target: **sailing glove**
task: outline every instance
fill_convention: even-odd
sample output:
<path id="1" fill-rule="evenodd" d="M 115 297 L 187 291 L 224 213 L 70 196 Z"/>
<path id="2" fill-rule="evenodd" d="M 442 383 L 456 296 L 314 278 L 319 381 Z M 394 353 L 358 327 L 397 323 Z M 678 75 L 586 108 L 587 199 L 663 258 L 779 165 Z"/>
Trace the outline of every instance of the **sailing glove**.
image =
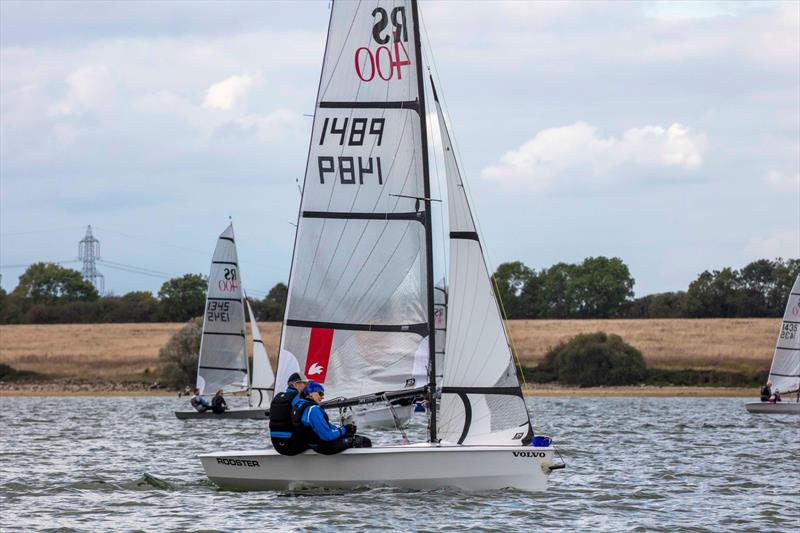
<path id="1" fill-rule="evenodd" d="M 351 436 L 355 435 L 357 430 L 357 426 L 353 424 L 345 424 L 344 429 L 345 427 L 345 435 L 347 436 Z"/>

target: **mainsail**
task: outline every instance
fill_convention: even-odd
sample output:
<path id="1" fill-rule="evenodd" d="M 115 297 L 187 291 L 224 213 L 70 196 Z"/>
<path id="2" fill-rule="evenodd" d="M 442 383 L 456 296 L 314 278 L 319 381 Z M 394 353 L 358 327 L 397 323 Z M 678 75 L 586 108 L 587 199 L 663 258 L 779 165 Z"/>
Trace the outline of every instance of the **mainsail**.
<path id="1" fill-rule="evenodd" d="M 421 92 L 416 11 L 408 1 L 333 2 L 300 208 L 278 366 L 277 386 L 283 386 L 291 372 L 298 371 L 327 386 L 329 396 L 351 396 L 423 386 L 414 375 L 414 360 L 421 340 L 429 336 L 433 304 L 430 253 L 429 194 L 423 96 Z"/>
<path id="2" fill-rule="evenodd" d="M 253 354 L 252 377 L 249 396 L 249 403 L 251 407 L 256 407 L 269 408 L 273 396 L 274 390 L 275 376 L 269 361 L 266 349 L 263 342 L 257 323 L 255 316 L 250 305 L 249 301 L 245 299 L 250 320 L 253 342 Z"/>
<path id="3" fill-rule="evenodd" d="M 440 104 L 434 88 L 441 142 L 444 153 L 448 200 L 450 235 L 450 259 L 447 328 L 440 415 L 438 422 L 438 437 L 445 442 L 464 444 L 526 444 L 532 436 L 532 429 L 517 375 L 516 369 L 472 215 Z"/>
<path id="4" fill-rule="evenodd" d="M 248 389 L 248 366 L 246 350 L 244 312 L 237 254 L 234 238 L 233 227 L 231 223 L 219 237 L 212 259 L 209 277 L 205 311 L 198 364 L 197 386 L 202 393 L 213 393 L 221 389 L 227 392 L 236 392 Z"/>
<path id="5" fill-rule="evenodd" d="M 773 390 L 778 390 L 782 393 L 794 392 L 800 390 L 800 273 L 794 283 L 788 299 L 775 350 L 769 375 Z"/>

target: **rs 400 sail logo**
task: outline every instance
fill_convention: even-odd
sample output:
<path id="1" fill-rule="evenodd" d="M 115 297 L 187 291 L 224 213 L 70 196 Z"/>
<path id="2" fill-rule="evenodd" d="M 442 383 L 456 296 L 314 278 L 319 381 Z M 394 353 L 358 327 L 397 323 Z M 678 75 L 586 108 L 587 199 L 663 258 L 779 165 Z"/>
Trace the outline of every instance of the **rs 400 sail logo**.
<path id="1" fill-rule="evenodd" d="M 374 51 L 367 47 L 360 47 L 356 49 L 354 59 L 355 71 L 360 80 L 364 82 L 372 82 L 376 77 L 384 81 L 395 79 L 401 80 L 403 76 L 403 68 L 412 65 L 407 49 L 408 35 L 405 7 L 394 7 L 390 12 L 380 6 L 371 11 L 374 22 L 372 30 L 372 38 L 379 45 Z"/>
<path id="2" fill-rule="evenodd" d="M 218 287 L 220 291 L 225 292 L 232 292 L 237 291 L 239 287 L 236 268 L 225 268 L 223 274 L 223 279 L 218 280 Z"/>

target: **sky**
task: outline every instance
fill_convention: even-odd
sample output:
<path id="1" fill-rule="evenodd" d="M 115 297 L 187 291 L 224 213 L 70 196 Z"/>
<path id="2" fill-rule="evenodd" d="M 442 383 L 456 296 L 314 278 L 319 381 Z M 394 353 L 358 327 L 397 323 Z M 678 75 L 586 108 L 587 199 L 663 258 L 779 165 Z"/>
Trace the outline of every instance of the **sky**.
<path id="1" fill-rule="evenodd" d="M 619 257 L 631 268 L 637 295 L 685 289 L 701 271 L 742 266 L 757 258 L 800 257 L 800 2 L 422 2 L 423 41 L 443 97 L 491 267 L 515 259 L 537 269 L 598 255 Z M 0 262 L 3 288 L 12 290 L 26 265 L 36 261 L 73 261 L 88 224 L 99 241 L 107 292 L 157 291 L 166 278 L 190 272 L 206 274 L 217 236 L 233 219 L 245 289 L 259 297 L 288 277 L 299 197 L 297 180 L 303 177 L 329 13 L 328 2 L 15 2 L 0 2 Z"/>

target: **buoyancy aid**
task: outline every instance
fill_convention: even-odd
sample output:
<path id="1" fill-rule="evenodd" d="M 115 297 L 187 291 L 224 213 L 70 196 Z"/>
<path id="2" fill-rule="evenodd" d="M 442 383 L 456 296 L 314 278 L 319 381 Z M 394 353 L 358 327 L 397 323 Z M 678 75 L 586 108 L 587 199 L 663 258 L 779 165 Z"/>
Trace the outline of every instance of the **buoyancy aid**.
<path id="1" fill-rule="evenodd" d="M 764 402 L 768 401 L 771 395 L 771 389 L 768 385 L 764 385 L 761 390 L 761 401 Z"/>
<path id="2" fill-rule="evenodd" d="M 224 413 L 227 409 L 227 404 L 223 396 L 215 396 L 212 400 L 211 405 L 212 411 L 216 414 L 220 414 Z"/>
<path id="3" fill-rule="evenodd" d="M 270 422 L 269 422 L 271 441 L 276 451 L 281 454 L 290 456 L 297 455 L 307 450 L 309 447 L 302 435 L 296 431 L 292 423 L 292 404 L 298 394 L 297 390 L 290 387 L 286 392 L 280 393 L 274 397 L 270 407 Z"/>
<path id="4" fill-rule="evenodd" d="M 291 413 L 291 419 L 295 434 L 299 436 L 306 443 L 310 446 L 315 446 L 321 442 L 321 440 L 311 427 L 304 425 L 302 422 L 303 413 L 310 407 L 316 405 L 314 401 L 303 398 L 294 400 Z M 323 412 L 325 419 L 328 421 L 327 414 Z"/>
<path id="5" fill-rule="evenodd" d="M 288 439 L 292 437 L 294 433 L 294 427 L 292 423 L 292 402 L 299 392 L 296 389 L 290 388 L 285 392 L 281 392 L 274 397 L 270 405 L 269 416 L 269 427 L 272 438 L 279 438 Z"/>

